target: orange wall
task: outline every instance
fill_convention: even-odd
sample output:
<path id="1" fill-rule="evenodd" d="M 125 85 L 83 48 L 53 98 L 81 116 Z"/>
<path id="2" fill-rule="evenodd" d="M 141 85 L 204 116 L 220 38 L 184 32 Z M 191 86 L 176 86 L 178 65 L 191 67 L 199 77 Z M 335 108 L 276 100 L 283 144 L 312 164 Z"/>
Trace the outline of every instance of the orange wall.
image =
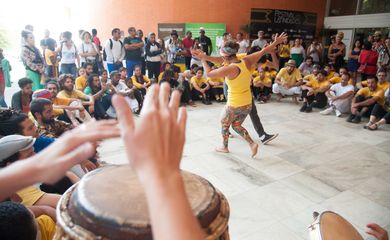
<path id="1" fill-rule="evenodd" d="M 259 8 L 289 10 L 317 13 L 317 29 L 323 26 L 326 0 L 230 0 L 207 0 L 203 1 L 197 0 L 188 1 L 184 0 L 145 0 L 141 1 L 127 0 L 80 0 L 71 9 L 73 25 L 78 26 L 83 26 L 86 31 L 94 27 L 98 29 L 99 35 L 103 40 L 110 37 L 112 27 L 118 27 L 125 31 L 127 36 L 127 28 L 133 26 L 144 31 L 144 35 L 151 31 L 157 32 L 157 23 L 179 23 L 192 22 L 196 23 L 209 22 L 226 23 L 227 31 L 232 33 L 236 33 L 242 25 L 249 24 L 251 8 Z"/>

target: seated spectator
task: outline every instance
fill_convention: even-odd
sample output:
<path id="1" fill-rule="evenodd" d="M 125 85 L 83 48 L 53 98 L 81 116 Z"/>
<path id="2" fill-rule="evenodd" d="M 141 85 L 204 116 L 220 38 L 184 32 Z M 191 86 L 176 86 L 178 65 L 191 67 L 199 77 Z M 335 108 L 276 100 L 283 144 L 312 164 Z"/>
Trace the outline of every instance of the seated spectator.
<path id="1" fill-rule="evenodd" d="M 303 82 L 305 83 L 317 79 L 317 76 L 321 69 L 320 65 L 316 64 L 313 65 L 312 73 L 308 75 L 307 75 L 303 78 Z"/>
<path id="2" fill-rule="evenodd" d="M 217 102 L 226 102 L 226 100 L 224 96 L 223 89 L 224 79 L 222 78 L 207 78 L 208 84 L 210 85 L 212 93 L 213 93 L 214 97 Z M 218 69 L 217 68 L 215 65 L 212 68 L 212 70 Z"/>
<path id="3" fill-rule="evenodd" d="M 329 64 L 325 64 L 324 69 L 327 73 L 326 79 L 329 80 L 335 76 L 335 71 L 333 65 Z"/>
<path id="4" fill-rule="evenodd" d="M 350 111 L 352 98 L 354 93 L 354 86 L 348 83 L 351 81 L 350 75 L 348 72 L 344 72 L 341 76 L 341 82 L 332 85 L 330 89 L 325 93 L 328 99 L 329 105 L 330 107 L 320 112 L 320 114 L 325 115 L 335 112 L 336 116 L 339 117 L 344 113 L 348 113 Z M 340 72 L 341 70 L 343 68 L 340 68 Z"/>
<path id="5" fill-rule="evenodd" d="M 11 104 L 12 108 L 16 110 L 23 111 L 21 112 L 28 113 L 30 110 L 30 103 L 32 99 L 32 82 L 33 81 L 28 78 L 21 78 L 18 82 L 18 84 L 21 90 L 13 94 Z"/>
<path id="6" fill-rule="evenodd" d="M 57 97 L 61 98 L 65 98 L 69 99 L 78 100 L 82 101 L 82 105 L 84 106 L 88 106 L 88 110 L 90 114 L 94 114 L 94 98 L 85 94 L 79 90 L 74 89 L 74 80 L 71 74 L 64 74 L 60 76 L 59 81 L 62 90 L 58 93 Z"/>
<path id="7" fill-rule="evenodd" d="M 338 73 L 334 73 L 333 77 L 329 79 L 329 82 L 332 84 L 341 83 L 342 81 L 342 75 L 348 73 L 348 70 L 344 67 L 340 67 Z M 348 84 L 352 85 L 353 84 L 353 80 L 352 78 L 348 80 Z"/>
<path id="8" fill-rule="evenodd" d="M 263 68 L 259 68 L 258 72 L 260 76 L 255 77 L 253 80 L 253 89 L 254 97 L 259 101 L 262 103 L 266 103 L 271 97 L 272 91 L 272 80 L 270 77 L 266 76 L 266 72 Z"/>
<path id="9" fill-rule="evenodd" d="M 112 91 L 109 91 L 109 90 L 106 83 L 101 83 L 100 80 L 99 76 L 96 74 L 91 74 L 88 78 L 88 86 L 85 88 L 84 93 L 90 96 L 93 96 L 95 104 L 94 103 L 95 109 L 95 115 L 96 119 L 108 119 L 109 117 L 107 113 L 107 111 L 111 106 Z M 108 85 L 111 86 L 113 85 Z"/>
<path id="10" fill-rule="evenodd" d="M 139 113 L 139 104 L 137 100 L 135 99 L 134 94 L 134 90 L 129 88 L 126 84 L 125 82 L 121 81 L 120 76 L 121 78 L 121 74 L 117 71 L 115 70 L 110 73 L 110 77 L 111 81 L 109 84 L 112 84 L 114 93 L 124 96 L 128 104 L 134 113 Z"/>
<path id="11" fill-rule="evenodd" d="M 158 78 L 158 82 L 160 82 L 162 80 L 164 72 L 167 70 L 172 70 L 172 64 L 169 62 L 164 62 L 166 63 L 162 64 L 162 70 L 159 75 Z"/>
<path id="12" fill-rule="evenodd" d="M 373 108 L 377 103 L 383 106 L 384 102 L 384 92 L 377 84 L 379 79 L 375 76 L 368 76 L 367 81 L 368 87 L 363 88 L 358 91 L 352 101 L 351 111 L 351 115 L 347 119 L 348 122 L 357 123 L 361 123 L 361 116 L 370 116 Z"/>
<path id="13" fill-rule="evenodd" d="M 302 83 L 302 77 L 300 71 L 296 67 L 295 61 L 293 60 L 289 60 L 285 65 L 287 66 L 283 68 L 279 71 L 279 72 L 276 77 L 275 82 L 272 87 L 273 92 L 277 94 L 278 96 L 277 101 L 280 101 L 283 97 L 284 96 L 292 96 L 294 102 L 298 104 L 296 96 L 300 94 L 301 94 L 301 90 L 300 86 Z"/>
<path id="14" fill-rule="evenodd" d="M 317 75 L 316 79 L 313 79 L 303 85 L 302 86 L 302 91 L 303 105 L 300 110 L 302 112 L 311 112 L 313 107 L 318 108 L 323 108 L 326 106 L 327 102 L 327 98 L 325 94 L 325 93 L 330 87 L 330 83 L 326 79 L 326 72 L 324 71 L 320 71 Z"/>
<path id="15" fill-rule="evenodd" d="M 78 70 L 78 76 L 75 81 L 75 86 L 76 90 L 83 91 L 88 84 L 87 83 L 87 76 L 86 69 L 84 67 L 80 67 Z"/>
<path id="16" fill-rule="evenodd" d="M 119 68 L 120 77 L 120 81 L 124 83 L 126 83 L 127 75 L 127 69 L 124 67 L 120 67 L 122 68 Z"/>
<path id="17" fill-rule="evenodd" d="M 195 100 L 202 100 L 202 102 L 206 105 L 211 105 L 210 98 L 210 86 L 205 78 L 204 79 L 203 72 L 203 68 L 200 67 L 196 69 L 196 74 L 195 76 L 191 78 L 192 90 L 192 99 Z"/>
<path id="18" fill-rule="evenodd" d="M 71 129 L 72 127 L 70 124 L 56 119 L 54 118 L 52 102 L 47 99 L 39 98 L 33 100 L 30 105 L 30 109 L 31 113 L 35 119 L 38 130 L 38 134 L 46 136 L 52 138 L 57 138 L 61 135 L 66 131 Z"/>
<path id="19" fill-rule="evenodd" d="M 371 115 L 368 123 L 365 127 L 366 129 L 373 130 L 377 130 L 379 126 L 383 125 L 384 124 L 390 124 L 390 88 L 388 88 L 385 93 L 385 101 L 383 105 L 381 105 L 378 103 L 376 103 L 371 113 Z"/>
<path id="20" fill-rule="evenodd" d="M 138 89 L 137 89 L 133 83 L 131 76 L 127 78 L 125 82 L 126 85 L 131 91 L 130 97 L 134 97 L 136 100 L 138 104 L 138 110 L 134 113 L 139 114 L 142 108 L 143 103 L 144 99 L 142 92 Z"/>
<path id="21" fill-rule="evenodd" d="M 131 78 L 133 84 L 142 94 L 144 96 L 146 95 L 146 91 L 149 86 L 151 85 L 151 81 L 150 80 L 147 76 L 142 74 L 142 68 L 140 65 L 136 65 L 134 68 L 134 74 Z"/>
<path id="22" fill-rule="evenodd" d="M 9 135 L 0 139 L 0 152 L 2 153 L 0 157 L 0 168 L 5 168 L 10 165 L 20 160 L 26 159 L 34 155 L 33 147 L 35 140 L 35 138 L 18 135 Z M 22 189 L 16 192 L 16 195 L 21 199 L 21 203 L 26 206 L 38 205 L 50 206 L 48 207 L 56 208 L 58 202 L 61 196 L 57 194 L 49 194 L 44 192 L 40 190 L 34 186 L 30 186 Z"/>
<path id="23" fill-rule="evenodd" d="M 102 70 L 101 81 L 103 83 L 107 83 L 108 81 L 108 71 L 104 69 Z"/>
<path id="24" fill-rule="evenodd" d="M 385 92 L 390 86 L 390 82 L 386 80 L 387 76 L 386 75 L 386 71 L 383 67 L 382 69 L 379 69 L 377 73 L 378 83 L 378 87 L 382 88 Z M 361 84 L 363 87 L 367 87 L 367 80 L 363 81 L 362 80 Z"/>
<path id="25" fill-rule="evenodd" d="M 171 89 L 175 89 L 179 84 L 177 80 L 175 78 L 175 71 L 174 73 L 173 69 L 168 69 L 170 70 L 165 70 L 163 73 L 162 78 L 159 82 L 160 85 L 165 82 L 169 83 Z"/>
<path id="26" fill-rule="evenodd" d="M 56 229 L 56 225 L 52 218 L 47 215 L 43 214 L 37 215 L 32 211 L 23 205 L 22 204 L 10 201 L 0 202 L 0 231 L 3 239 L 7 240 L 16 239 L 30 240 L 34 240 L 38 239 L 45 240 L 53 239 Z M 54 212 L 56 211 L 52 208 L 51 208 Z"/>
<path id="27" fill-rule="evenodd" d="M 313 69 L 313 58 L 311 56 L 307 56 L 304 62 L 303 61 L 299 67 L 299 69 L 303 76 L 306 76 L 312 73 Z"/>
<path id="28" fill-rule="evenodd" d="M 51 80 L 46 83 L 46 88 L 51 94 L 50 100 L 52 101 L 53 105 L 53 111 L 54 117 L 60 120 L 71 123 L 75 126 L 79 126 L 81 121 L 82 122 L 90 120 L 91 118 L 90 114 L 84 108 L 81 101 L 77 100 L 73 100 L 68 98 L 61 98 L 57 97 L 59 88 L 59 84 L 55 80 Z"/>
<path id="29" fill-rule="evenodd" d="M 179 84 L 178 89 L 181 93 L 181 101 L 179 101 L 183 104 L 187 104 L 193 107 L 196 107 L 196 105 L 192 99 L 191 94 L 191 84 L 190 82 L 193 75 L 191 71 L 192 70 L 187 70 L 180 74 L 179 73 L 179 78 L 178 80 Z"/>

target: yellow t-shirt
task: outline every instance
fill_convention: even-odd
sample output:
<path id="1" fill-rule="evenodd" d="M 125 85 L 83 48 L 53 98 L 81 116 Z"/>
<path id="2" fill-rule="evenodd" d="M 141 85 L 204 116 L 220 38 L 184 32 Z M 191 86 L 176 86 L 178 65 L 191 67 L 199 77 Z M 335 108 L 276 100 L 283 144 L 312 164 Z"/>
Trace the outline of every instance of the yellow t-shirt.
<path id="1" fill-rule="evenodd" d="M 52 218 L 46 215 L 42 215 L 38 217 L 37 216 L 36 221 L 40 231 L 41 240 L 52 240 L 54 236 L 56 229 L 56 225 Z"/>
<path id="2" fill-rule="evenodd" d="M 377 85 L 385 91 L 390 87 L 390 82 L 386 82 L 388 81 L 385 82 L 381 84 L 380 85 L 379 81 Z M 367 87 L 367 80 L 363 81 L 362 80 L 361 84 L 363 87 Z"/>
<path id="3" fill-rule="evenodd" d="M 162 79 L 164 71 L 160 73 L 158 77 L 158 81 L 159 83 Z"/>
<path id="4" fill-rule="evenodd" d="M 335 72 L 333 71 L 332 71 L 326 76 L 326 80 L 330 81 L 329 80 L 334 77 Z"/>
<path id="5" fill-rule="evenodd" d="M 258 70 L 254 70 L 252 73 L 252 77 L 255 78 L 259 76 L 259 74 Z"/>
<path id="6" fill-rule="evenodd" d="M 60 106 L 58 105 L 65 106 L 70 106 L 68 105 L 72 102 L 71 101 L 69 98 L 61 98 L 55 97 L 57 98 L 52 99 L 53 106 L 54 105 Z M 64 114 L 64 109 L 56 108 L 54 108 L 53 111 L 54 116 L 56 117 L 60 115 Z"/>
<path id="7" fill-rule="evenodd" d="M 193 86 L 194 84 L 194 83 L 199 87 L 203 86 L 202 85 L 207 83 L 207 80 L 203 77 L 202 77 L 199 79 L 195 76 L 191 78 L 191 82 Z"/>
<path id="8" fill-rule="evenodd" d="M 209 81 L 221 83 L 223 84 L 217 86 L 213 86 L 209 85 L 213 88 L 223 88 L 224 79 L 222 78 L 207 78 L 208 83 Z"/>
<path id="9" fill-rule="evenodd" d="M 27 187 L 22 189 L 23 190 L 17 191 L 17 195 L 22 199 L 22 202 L 21 203 L 26 206 L 31 206 L 35 204 L 45 193 L 36 187 L 32 186 Z"/>
<path id="10" fill-rule="evenodd" d="M 290 45 L 288 44 L 282 44 L 281 46 L 280 44 L 279 51 L 279 56 L 282 58 L 289 58 L 290 56 Z"/>
<path id="11" fill-rule="evenodd" d="M 378 87 L 373 91 L 372 91 L 367 87 L 365 87 L 361 89 L 357 92 L 357 95 L 364 96 L 365 98 L 372 97 L 379 97 L 378 103 L 383 106 L 384 104 L 384 90 L 382 88 Z"/>
<path id="12" fill-rule="evenodd" d="M 49 66 L 53 66 L 53 64 L 50 58 L 51 57 L 55 56 L 54 55 L 54 52 L 52 50 L 48 49 L 46 49 L 45 52 L 45 57 L 44 55 L 46 63 Z M 55 66 L 58 66 L 58 63 L 56 63 Z"/>
<path id="13" fill-rule="evenodd" d="M 230 80 L 226 78 L 226 83 L 228 86 L 228 98 L 227 105 L 230 106 L 235 107 L 239 107 L 249 105 L 252 103 L 252 96 L 250 87 L 251 81 L 251 71 L 247 69 L 247 68 L 244 61 L 240 61 L 239 63 L 234 63 L 231 65 L 237 66 L 240 70 L 240 74 L 234 79 Z"/>
<path id="14" fill-rule="evenodd" d="M 314 90 L 322 88 L 329 87 L 330 85 L 329 81 L 325 80 L 320 82 L 316 79 L 312 79 L 308 81 L 305 85 L 314 89 Z"/>
<path id="15" fill-rule="evenodd" d="M 143 85 L 137 81 L 135 76 L 132 76 L 131 79 L 133 84 L 136 88 L 141 89 Z M 146 76 L 143 76 L 143 78 L 146 83 L 150 83 L 150 79 Z"/>
<path id="16" fill-rule="evenodd" d="M 315 75 L 313 74 L 308 74 L 310 75 L 307 75 L 302 79 L 306 82 L 315 81 L 317 79 Z"/>
<path id="17" fill-rule="evenodd" d="M 333 84 L 340 83 L 342 81 L 341 77 L 337 76 L 339 77 L 333 77 L 330 79 L 329 80 L 330 83 Z M 351 85 L 352 85 L 352 79 L 349 79 L 348 84 Z"/>
<path id="18" fill-rule="evenodd" d="M 256 77 L 253 79 L 254 84 L 256 82 L 260 82 L 264 84 L 264 85 L 268 85 L 272 84 L 272 82 L 271 78 L 270 78 L 266 76 L 265 75 L 264 79 L 260 79 L 260 76 Z"/>
<path id="19" fill-rule="evenodd" d="M 85 87 L 86 89 L 87 83 L 87 78 L 84 76 L 78 76 L 80 77 L 76 78 L 75 83 L 75 87 L 77 90 L 84 91 Z"/>
<path id="20" fill-rule="evenodd" d="M 57 98 L 61 98 L 74 99 L 84 100 L 88 100 L 90 98 L 87 95 L 82 92 L 78 90 L 73 90 L 69 95 L 64 89 L 57 94 Z"/>
<path id="21" fill-rule="evenodd" d="M 276 78 L 280 79 L 282 83 L 286 83 L 291 86 L 296 84 L 298 81 L 302 79 L 302 76 L 299 69 L 297 68 L 295 68 L 291 74 L 289 74 L 287 68 L 282 68 L 277 75 Z"/>
<path id="22" fill-rule="evenodd" d="M 268 72 L 267 70 L 266 73 L 269 77 L 274 78 L 276 77 L 277 73 L 278 72 L 274 69 L 268 66 L 268 62 L 269 63 L 271 62 L 267 60 L 265 63 L 261 64 L 261 68 L 265 69 L 268 68 Z"/>

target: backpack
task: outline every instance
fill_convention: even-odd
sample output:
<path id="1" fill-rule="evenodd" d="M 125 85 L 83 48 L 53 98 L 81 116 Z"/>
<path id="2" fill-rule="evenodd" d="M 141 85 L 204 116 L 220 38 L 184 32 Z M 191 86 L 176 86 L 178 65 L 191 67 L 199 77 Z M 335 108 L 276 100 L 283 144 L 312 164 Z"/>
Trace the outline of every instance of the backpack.
<path id="1" fill-rule="evenodd" d="M 105 49 L 103 49 L 103 61 L 107 61 L 107 55 Z M 112 39 L 109 39 L 110 43 L 110 49 L 111 51 L 113 47 L 113 43 Z M 121 40 L 117 40 L 120 42 L 122 48 L 123 48 L 123 44 Z"/>

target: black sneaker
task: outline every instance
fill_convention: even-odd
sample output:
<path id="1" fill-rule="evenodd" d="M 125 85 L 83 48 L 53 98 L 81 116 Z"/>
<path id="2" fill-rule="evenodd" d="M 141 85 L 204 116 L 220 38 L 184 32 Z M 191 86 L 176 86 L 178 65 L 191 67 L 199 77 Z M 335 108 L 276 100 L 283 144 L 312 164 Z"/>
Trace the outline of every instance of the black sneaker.
<path id="1" fill-rule="evenodd" d="M 356 118 L 352 119 L 352 123 L 360 123 L 361 121 L 361 116 L 357 116 L 359 115 L 355 116 L 355 117 Z"/>
<path id="2" fill-rule="evenodd" d="M 299 111 L 301 112 L 305 112 L 307 107 L 307 105 L 305 102 L 302 107 L 301 107 Z"/>
<path id="3" fill-rule="evenodd" d="M 209 100 L 204 99 L 203 98 L 202 103 L 206 105 L 211 105 L 212 104 Z"/>
<path id="4" fill-rule="evenodd" d="M 312 106 L 307 106 L 305 110 L 306 113 L 308 113 L 312 112 Z"/>
<path id="5" fill-rule="evenodd" d="M 269 142 L 276 138 L 278 135 L 278 133 L 274 134 L 269 134 L 265 133 L 264 136 L 264 138 L 260 141 L 265 145 Z"/>
<path id="6" fill-rule="evenodd" d="M 348 118 L 345 120 L 348 122 L 352 122 L 352 120 L 357 116 L 353 114 L 350 114 Z"/>

